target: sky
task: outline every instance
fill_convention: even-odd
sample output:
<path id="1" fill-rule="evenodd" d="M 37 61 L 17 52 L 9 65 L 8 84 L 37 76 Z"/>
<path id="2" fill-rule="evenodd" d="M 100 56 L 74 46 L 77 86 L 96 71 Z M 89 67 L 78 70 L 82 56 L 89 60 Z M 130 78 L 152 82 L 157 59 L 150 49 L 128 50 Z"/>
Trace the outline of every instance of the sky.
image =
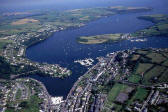
<path id="1" fill-rule="evenodd" d="M 146 6 L 146 3 L 148 6 L 159 5 L 157 4 L 151 4 L 151 1 L 158 1 L 156 2 L 160 4 L 163 3 L 168 2 L 168 0 L 0 0 L 0 13 L 3 12 L 8 12 L 22 11 L 37 10 L 35 9 L 40 10 L 38 9 L 43 10 L 43 9 L 46 10 L 46 9 L 48 10 L 52 9 L 57 10 L 65 10 L 79 8 L 97 7 L 112 6 Z"/>
<path id="2" fill-rule="evenodd" d="M 68 2 L 66 3 L 70 2 L 73 3 L 71 2 L 77 3 L 78 2 L 82 2 L 91 1 L 89 2 L 94 1 L 96 0 L 0 0 L 0 4 L 3 5 L 21 5 L 19 4 L 23 5 L 30 4 L 34 5 L 41 4 L 54 4 L 52 3 L 56 4 L 59 3 L 57 4 L 62 3 Z M 107 0 L 98 0 L 101 1 L 109 1 Z"/>
<path id="3" fill-rule="evenodd" d="M 52 8 L 50 7 L 55 8 L 68 8 L 76 6 L 74 7 L 89 6 L 103 3 L 107 3 L 111 1 L 119 1 L 117 0 L 0 0 L 0 10 L 3 10 L 4 7 L 5 11 L 7 9 L 12 9 L 10 8 L 17 9 L 15 8 L 20 8 L 24 9 L 23 8 L 27 9 L 30 8 L 30 9 L 34 7 L 34 8 L 36 7 L 40 8 L 41 7 Z"/>
<path id="4" fill-rule="evenodd" d="M 9 5 L 13 6 L 17 5 L 15 6 L 20 5 L 32 5 L 47 4 L 60 3 L 65 1 L 65 0 L 0 0 L 1 7 L 2 6 L 11 6 Z M 70 1 L 71 0 L 67 0 L 66 1 Z M 77 0 L 73 0 L 75 1 Z"/>

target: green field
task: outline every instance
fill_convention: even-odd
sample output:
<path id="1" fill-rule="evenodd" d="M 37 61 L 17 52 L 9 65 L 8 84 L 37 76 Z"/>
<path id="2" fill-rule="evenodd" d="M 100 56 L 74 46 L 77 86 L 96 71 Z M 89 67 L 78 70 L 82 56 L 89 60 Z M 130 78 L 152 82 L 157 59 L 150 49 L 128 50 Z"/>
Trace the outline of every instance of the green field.
<path id="1" fill-rule="evenodd" d="M 129 82 L 137 83 L 141 80 L 141 76 L 139 75 L 131 75 L 128 79 Z"/>
<path id="2" fill-rule="evenodd" d="M 130 106 L 136 101 L 143 103 L 143 101 L 147 98 L 148 94 L 148 90 L 147 90 L 143 88 L 137 87 L 136 91 L 132 97 L 131 96 L 130 100 L 128 100 L 127 106 L 129 107 Z"/>
<path id="3" fill-rule="evenodd" d="M 163 54 L 156 53 L 154 52 L 149 54 L 146 56 L 152 59 L 152 63 L 160 63 L 166 60 L 166 58 L 161 55 Z"/>
<path id="4" fill-rule="evenodd" d="M 136 101 L 138 101 L 142 103 L 144 100 L 145 99 L 147 98 L 148 94 L 148 90 L 147 90 L 144 88 L 138 87 L 134 90 L 136 91 L 132 91 L 132 95 L 130 97 L 130 94 L 128 99 L 127 99 L 126 103 L 122 104 L 117 103 L 116 101 L 116 97 L 121 93 L 127 93 L 127 89 L 131 88 L 133 88 L 124 84 L 122 84 L 116 83 L 109 92 L 107 96 L 107 100 L 105 102 L 105 107 L 103 111 L 101 112 L 110 112 L 109 110 L 113 108 L 115 108 L 115 111 L 124 111 L 125 108 L 123 108 L 124 106 L 125 105 L 129 106 L 135 102 Z"/>
<path id="5" fill-rule="evenodd" d="M 167 69 L 166 68 L 161 66 L 157 66 L 155 67 L 144 75 L 144 80 L 143 80 L 147 85 L 151 79 L 158 76 L 163 72 Z"/>
<path id="6" fill-rule="evenodd" d="M 136 70 L 135 74 L 137 74 L 141 75 L 147 71 L 147 70 L 153 66 L 153 64 L 145 63 L 139 63 L 139 64 Z"/>
<path id="7" fill-rule="evenodd" d="M 107 100 L 108 98 L 108 103 L 110 103 L 114 101 L 117 96 L 120 92 L 124 92 L 125 89 L 129 87 L 127 85 L 119 84 L 118 83 L 114 85 L 108 94 Z"/>
<path id="8" fill-rule="evenodd" d="M 138 87 L 136 92 L 134 96 L 132 98 L 133 101 L 138 100 L 142 102 L 143 102 L 146 97 L 147 97 L 148 93 L 148 91 L 146 89 Z"/>
<path id="9" fill-rule="evenodd" d="M 83 36 L 79 38 L 78 39 L 77 41 L 82 44 L 98 44 L 110 42 L 116 42 L 120 40 L 121 40 L 121 34 L 105 34 L 103 35 L 89 36 Z"/>
<path id="10" fill-rule="evenodd" d="M 114 107 L 117 109 L 115 110 L 120 110 L 122 107 L 122 105 L 118 105 L 114 103 L 114 102 L 116 98 L 120 92 L 125 92 L 126 89 L 130 87 L 129 86 L 122 84 L 116 83 L 109 92 L 107 98 L 106 102 L 105 103 L 105 107 L 110 108 Z M 106 111 L 105 109 L 104 111 Z"/>
<path id="11" fill-rule="evenodd" d="M 160 78 L 159 76 L 159 82 L 168 82 L 168 69 L 164 71 L 164 72 L 161 76 Z"/>

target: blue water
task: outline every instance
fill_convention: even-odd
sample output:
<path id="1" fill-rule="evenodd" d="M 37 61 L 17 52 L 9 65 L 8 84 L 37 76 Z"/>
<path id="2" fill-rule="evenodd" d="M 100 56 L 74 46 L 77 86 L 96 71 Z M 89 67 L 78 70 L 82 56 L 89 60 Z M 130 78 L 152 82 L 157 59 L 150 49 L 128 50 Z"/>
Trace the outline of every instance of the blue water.
<path id="1" fill-rule="evenodd" d="M 149 37 L 147 42 L 131 42 L 127 40 L 111 44 L 88 45 L 83 45 L 76 42 L 76 38 L 83 36 L 95 35 L 109 33 L 125 33 L 132 32 L 154 25 L 150 22 L 146 21 L 137 19 L 138 16 L 148 14 L 167 13 L 167 0 L 143 0 L 141 1 L 137 0 L 131 1 L 133 0 L 118 0 L 114 0 L 114 2 L 107 1 L 101 6 L 107 5 L 105 6 L 114 5 L 141 6 L 149 6 L 153 8 L 153 11 L 141 13 L 127 14 L 119 15 L 115 15 L 110 17 L 102 18 L 98 20 L 89 23 L 85 26 L 77 29 L 61 31 L 56 33 L 43 42 L 39 43 L 28 48 L 26 52 L 26 57 L 34 61 L 40 62 L 55 63 L 72 70 L 72 74 L 69 78 L 62 79 L 47 77 L 41 77 L 36 75 L 30 76 L 44 83 L 49 93 L 54 96 L 64 96 L 64 99 L 76 80 L 88 70 L 86 68 L 74 63 L 74 60 L 87 58 L 90 57 L 94 59 L 100 56 L 104 56 L 108 53 L 121 50 L 136 48 L 147 48 L 151 47 L 156 48 L 168 48 L 168 38 L 164 37 Z M 97 4 L 99 3 L 94 3 Z M 101 4 L 97 5 L 98 6 Z"/>

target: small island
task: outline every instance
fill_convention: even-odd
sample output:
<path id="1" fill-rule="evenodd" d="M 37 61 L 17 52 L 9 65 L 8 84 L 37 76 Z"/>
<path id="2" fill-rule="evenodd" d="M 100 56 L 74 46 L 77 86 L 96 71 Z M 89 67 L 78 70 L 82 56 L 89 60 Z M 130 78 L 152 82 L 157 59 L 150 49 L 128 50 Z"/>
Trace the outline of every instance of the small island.
<path id="1" fill-rule="evenodd" d="M 122 40 L 122 35 L 120 34 L 103 34 L 105 35 L 101 35 L 89 36 L 83 36 L 77 39 L 78 42 L 82 44 L 98 44 L 102 43 L 115 42 Z"/>

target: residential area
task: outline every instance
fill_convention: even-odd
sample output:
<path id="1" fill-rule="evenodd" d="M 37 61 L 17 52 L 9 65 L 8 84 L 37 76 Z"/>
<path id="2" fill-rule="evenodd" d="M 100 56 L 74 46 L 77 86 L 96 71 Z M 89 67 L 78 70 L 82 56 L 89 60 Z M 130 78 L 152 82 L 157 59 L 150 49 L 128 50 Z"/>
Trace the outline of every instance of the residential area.
<path id="1" fill-rule="evenodd" d="M 167 52 L 167 49 L 160 49 L 140 50 L 136 49 L 132 50 L 121 51 L 109 54 L 105 57 L 98 57 L 99 62 L 96 65 L 89 69 L 90 70 L 84 74 L 86 75 L 81 76 L 75 84 L 69 93 L 66 100 L 62 103 L 60 112 L 64 111 L 73 112 L 88 112 L 86 111 L 95 112 L 100 111 L 107 112 L 116 111 L 133 112 L 131 111 L 140 112 L 156 111 L 160 110 L 164 111 L 167 109 L 166 105 L 168 104 L 167 85 L 167 79 L 163 80 L 159 83 L 154 82 L 151 80 L 154 75 L 154 73 L 149 82 L 150 83 L 146 83 L 146 77 L 148 74 L 142 78 L 138 78 L 132 74 L 133 71 L 133 62 L 131 62 L 132 65 L 129 65 L 132 58 L 135 62 L 135 56 L 140 55 L 140 56 L 136 57 L 136 60 L 140 59 L 138 63 L 141 67 L 141 54 L 143 54 L 142 57 L 143 57 L 145 52 L 149 56 L 154 55 L 150 53 L 155 53 L 155 56 L 152 56 L 153 60 L 158 58 L 156 53 L 161 54 L 165 54 L 162 56 L 166 56 Z M 167 61 L 168 57 L 160 57 L 162 60 Z M 151 63 L 150 61 L 143 63 L 144 64 Z M 156 63 L 152 63 L 154 67 Z M 162 74 L 159 79 L 162 79 Z M 162 67 L 167 67 L 167 65 L 165 66 Z M 136 68 L 136 70 L 138 69 L 140 68 Z M 157 71 L 158 73 L 161 71 Z M 168 76 L 163 76 L 166 77 Z"/>
<path id="2" fill-rule="evenodd" d="M 41 112 L 51 112 L 52 110 L 59 109 L 60 103 L 64 102 L 62 97 L 52 97 L 48 92 L 44 85 L 40 82 L 34 79 L 28 78 L 21 78 L 11 81 L 7 82 L 2 80 L 0 82 L 0 90 L 1 88 L 0 95 L 0 112 L 17 111 L 35 111 L 39 110 Z"/>
<path id="3" fill-rule="evenodd" d="M 10 42 L 10 43 L 6 45 L 3 49 L 2 53 L 1 54 L 7 61 L 8 62 L 12 65 L 19 66 L 24 69 L 25 66 L 29 66 L 35 68 L 32 70 L 30 70 L 26 72 L 18 74 L 15 74 L 14 78 L 15 77 L 21 75 L 25 75 L 31 73 L 36 73 L 37 71 L 42 73 L 47 74 L 54 77 L 65 77 L 70 75 L 71 73 L 71 71 L 66 68 L 60 67 L 60 65 L 56 64 L 41 63 L 32 61 L 26 58 L 25 56 L 26 48 L 36 42 L 44 40 L 46 36 L 55 31 L 57 31 L 58 30 L 54 30 L 50 25 L 45 25 L 47 26 L 43 27 L 43 31 L 42 29 L 35 33 L 26 33 L 14 35 L 9 36 L 5 37 L 4 38 Z M 58 29 L 61 30 L 62 28 Z"/>

